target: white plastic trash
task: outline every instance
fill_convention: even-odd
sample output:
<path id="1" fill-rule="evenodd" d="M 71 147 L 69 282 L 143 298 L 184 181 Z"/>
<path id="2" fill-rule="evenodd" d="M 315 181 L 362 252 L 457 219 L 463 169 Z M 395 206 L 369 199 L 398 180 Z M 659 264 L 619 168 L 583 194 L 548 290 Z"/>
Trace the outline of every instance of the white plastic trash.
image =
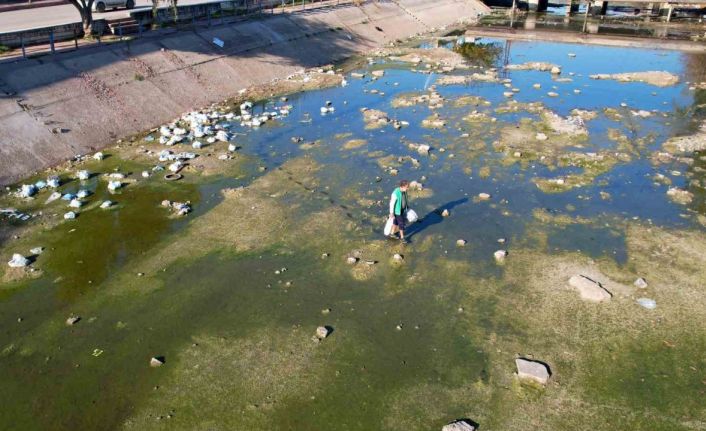
<path id="1" fill-rule="evenodd" d="M 406 213 L 406 218 L 409 223 L 415 223 L 417 220 L 418 222 L 418 217 L 417 213 L 413 210 L 412 209 L 408 209 Z"/>
<path id="2" fill-rule="evenodd" d="M 384 235 L 388 236 L 391 234 L 393 226 L 393 218 L 389 216 L 384 227 Z"/>
<path id="3" fill-rule="evenodd" d="M 122 183 L 119 181 L 109 181 L 108 186 L 108 190 L 110 191 L 114 191 L 122 187 Z"/>

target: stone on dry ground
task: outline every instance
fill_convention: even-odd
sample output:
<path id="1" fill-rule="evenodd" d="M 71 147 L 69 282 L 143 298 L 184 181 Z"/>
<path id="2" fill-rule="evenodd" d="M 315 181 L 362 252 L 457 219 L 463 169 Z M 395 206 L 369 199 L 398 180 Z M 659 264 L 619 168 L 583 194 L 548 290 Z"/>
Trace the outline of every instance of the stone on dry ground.
<path id="1" fill-rule="evenodd" d="M 522 358 L 516 358 L 517 373 L 519 378 L 524 379 L 531 380 L 543 385 L 547 383 L 551 374 L 547 365 L 540 362 Z"/>
<path id="2" fill-rule="evenodd" d="M 446 425 L 442 429 L 442 431 L 474 431 L 475 427 L 466 420 L 458 420 Z"/>
<path id="3" fill-rule="evenodd" d="M 600 283 L 582 275 L 574 275 L 569 280 L 570 285 L 578 290 L 582 299 L 594 302 L 598 302 L 609 301 L 613 295 L 605 289 L 603 287 Z"/>

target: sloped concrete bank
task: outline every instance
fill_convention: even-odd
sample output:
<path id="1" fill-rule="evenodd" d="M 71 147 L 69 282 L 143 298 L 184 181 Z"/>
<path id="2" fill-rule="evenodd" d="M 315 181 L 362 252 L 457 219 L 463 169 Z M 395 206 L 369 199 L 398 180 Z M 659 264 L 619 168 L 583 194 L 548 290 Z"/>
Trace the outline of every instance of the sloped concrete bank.
<path id="1" fill-rule="evenodd" d="M 361 5 L 344 4 L 285 14 L 190 32 L 180 32 L 158 38 L 148 38 L 15 63 L 0 65 L 0 184 L 5 185 L 76 155 L 93 151 L 113 143 L 118 139 L 167 122 L 184 112 L 235 96 L 241 89 L 288 76 L 295 71 L 336 61 L 396 40 L 464 20 L 471 20 L 488 10 L 479 0 L 441 0 L 430 2 L 423 0 L 367 1 Z M 224 48 L 219 48 L 211 42 L 215 36 L 224 41 Z"/>

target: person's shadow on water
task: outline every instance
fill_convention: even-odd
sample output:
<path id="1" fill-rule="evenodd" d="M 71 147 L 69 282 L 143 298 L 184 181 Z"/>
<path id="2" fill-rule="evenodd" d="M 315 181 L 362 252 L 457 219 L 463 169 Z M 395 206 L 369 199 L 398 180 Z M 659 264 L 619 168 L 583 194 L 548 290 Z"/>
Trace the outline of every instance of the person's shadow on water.
<path id="1" fill-rule="evenodd" d="M 468 202 L 468 198 L 463 198 L 449 202 L 434 209 L 424 216 L 419 218 L 417 222 L 410 225 L 405 233 L 405 237 L 409 239 L 431 226 L 442 222 L 444 218 L 442 215 L 443 210 L 451 211 L 455 207 Z"/>

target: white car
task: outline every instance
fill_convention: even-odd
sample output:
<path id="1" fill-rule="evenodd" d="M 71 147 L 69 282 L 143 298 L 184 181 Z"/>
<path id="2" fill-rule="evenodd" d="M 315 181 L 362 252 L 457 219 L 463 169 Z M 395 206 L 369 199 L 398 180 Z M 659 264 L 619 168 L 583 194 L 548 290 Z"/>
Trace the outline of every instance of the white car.
<path id="1" fill-rule="evenodd" d="M 135 8 L 135 0 L 95 0 L 92 7 L 92 11 L 102 13 L 109 9 L 113 9 L 123 7 L 130 9 Z"/>

